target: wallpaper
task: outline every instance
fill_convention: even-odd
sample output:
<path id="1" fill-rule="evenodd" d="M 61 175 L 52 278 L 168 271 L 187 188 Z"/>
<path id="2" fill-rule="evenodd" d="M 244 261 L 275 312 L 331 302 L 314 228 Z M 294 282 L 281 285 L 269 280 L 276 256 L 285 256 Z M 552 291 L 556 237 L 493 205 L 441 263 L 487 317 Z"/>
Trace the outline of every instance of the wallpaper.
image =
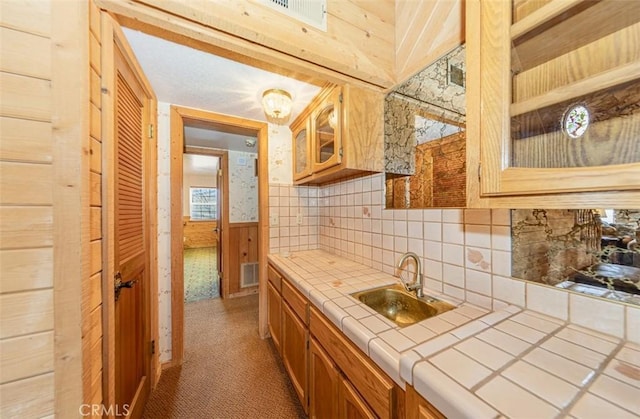
<path id="1" fill-rule="evenodd" d="M 256 162 L 257 154 L 230 150 L 228 153 L 229 161 L 229 219 L 230 223 L 254 222 L 258 222 L 258 178 L 256 175 Z"/>

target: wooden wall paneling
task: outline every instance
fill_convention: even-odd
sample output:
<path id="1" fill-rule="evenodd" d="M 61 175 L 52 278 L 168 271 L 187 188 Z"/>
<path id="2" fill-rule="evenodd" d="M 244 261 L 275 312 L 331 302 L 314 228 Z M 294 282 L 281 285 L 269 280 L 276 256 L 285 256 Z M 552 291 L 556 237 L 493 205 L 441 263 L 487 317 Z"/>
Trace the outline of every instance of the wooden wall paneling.
<path id="1" fill-rule="evenodd" d="M 114 220 L 115 204 L 114 200 L 106 200 L 102 206 L 102 233 L 105 244 L 102 248 L 102 272 L 103 280 L 102 293 L 103 297 L 102 314 L 102 332 L 103 336 L 102 355 L 102 398 L 105 405 L 115 404 L 115 338 L 114 320 L 115 316 L 113 292 L 114 264 L 114 253 L 115 227 Z M 101 109 L 101 139 L 103 144 L 113 142 L 104 140 L 114 138 L 114 109 L 113 104 L 115 92 L 114 87 L 115 72 L 114 57 L 114 43 L 110 17 L 106 13 L 100 12 L 100 29 L 92 28 L 100 33 L 100 61 L 103 66 L 98 68 L 102 80 Z M 105 146 L 102 150 L 102 174 L 115 173 L 115 151 L 113 146 Z M 92 185 L 92 192 L 94 191 L 93 180 L 99 179 L 98 187 L 105 196 L 114 196 L 114 182 L 109 182 L 101 176 L 91 173 Z M 92 194 L 91 206 L 100 206 L 103 200 L 95 201 Z M 95 37 L 91 36 L 92 43 Z"/>
<path id="2" fill-rule="evenodd" d="M 16 74 L 0 73 L 0 93 L 2 96 L 2 101 L 0 101 L 0 115 L 48 122 L 51 120 L 51 82 L 47 80 L 33 78 Z"/>
<path id="3" fill-rule="evenodd" d="M 465 41 L 464 2 L 459 0 L 436 2 L 420 2 L 408 0 L 401 0 L 396 2 L 395 49 L 395 77 L 399 84 Z"/>
<path id="4" fill-rule="evenodd" d="M 87 67 L 89 52 L 86 37 L 88 26 L 88 2 L 56 2 L 52 10 L 52 77 L 53 81 L 52 104 L 55 114 L 53 122 L 54 162 L 56 166 L 54 189 L 54 288 L 53 299 L 55 306 L 53 317 L 55 328 L 54 360 L 55 404 L 55 417 L 71 417 L 78 414 L 78 407 L 83 401 L 82 368 L 82 300 L 81 283 L 89 277 L 90 224 L 89 207 L 90 188 L 87 176 L 77 175 L 89 173 L 89 157 L 87 152 L 90 148 L 88 103 L 89 99 L 89 72 Z"/>
<path id="5" fill-rule="evenodd" d="M 89 151 L 90 155 L 90 168 L 91 172 L 96 173 L 102 173 L 102 144 L 100 140 L 92 137 Z"/>
<path id="6" fill-rule="evenodd" d="M 32 77 L 49 80 L 51 79 L 51 60 L 43 60 L 43 57 L 49 57 L 51 53 L 51 44 L 49 38 L 24 32 L 23 31 L 0 27 L 0 37 L 3 41 L 0 44 L 0 56 L 2 56 L 2 60 L 0 60 L 0 70 Z"/>
<path id="7" fill-rule="evenodd" d="M 53 291 L 50 289 L 39 290 L 20 292 L 0 295 L 0 338 L 4 339 L 6 338 L 33 333 L 37 333 L 53 329 L 54 324 L 53 313 Z"/>
<path id="8" fill-rule="evenodd" d="M 5 339 L 0 341 L 0 383 L 5 383 L 22 379 L 46 373 L 53 370 L 53 331 L 45 331 L 45 332 Z M 25 348 L 30 349 L 25 352 Z"/>
<path id="9" fill-rule="evenodd" d="M 89 200 L 90 206 L 94 206 L 99 207 L 102 205 L 102 176 L 98 173 L 93 173 L 93 172 L 89 174 L 90 190 L 90 196 Z"/>
<path id="10" fill-rule="evenodd" d="M 95 139 L 101 138 L 101 116 L 100 108 L 94 104 L 92 102 L 89 106 L 90 134 Z"/>
<path id="11" fill-rule="evenodd" d="M 165 11 L 137 2 L 123 2 L 111 0 L 97 0 L 101 7 L 113 13 L 126 26 L 170 41 L 179 43 L 249 65 L 321 86 L 328 81 L 336 84 L 349 83 L 361 86 L 372 86 L 368 82 L 347 73 L 343 73 L 327 66 L 322 61 L 318 64 L 300 59 L 296 56 L 278 51 L 258 44 L 252 40 L 244 39 L 202 24 L 195 22 L 188 17 L 180 16 L 172 16 Z M 378 11 L 380 2 L 369 2 L 368 6 Z"/>
<path id="12" fill-rule="evenodd" d="M 358 30 L 347 20 L 329 19 L 326 33 L 259 4 L 247 1 L 225 2 L 217 0 L 212 3 L 170 3 L 154 0 L 141 0 L 140 2 L 179 17 L 187 17 L 191 20 L 243 39 L 250 40 L 277 51 L 325 66 L 379 86 L 389 86 L 393 81 L 393 71 L 391 59 L 393 55 L 393 44 L 380 41 L 384 39 L 393 39 L 394 34 L 391 27 L 386 28 L 387 32 L 374 37 L 363 30 Z M 363 10 L 367 9 L 367 2 L 354 2 L 355 6 Z M 266 26 L 270 27 L 268 31 L 260 29 Z M 352 42 L 352 38 L 358 38 L 359 42 Z M 355 36 L 358 31 L 362 36 Z"/>
<path id="13" fill-rule="evenodd" d="M 83 369 L 82 374 L 83 401 L 88 404 L 100 404 L 103 398 L 102 393 L 103 345 L 103 327 L 102 323 L 103 301 L 103 285 L 102 264 L 104 251 L 103 247 L 102 232 L 103 224 L 102 199 L 94 194 L 90 196 L 89 206 L 91 251 L 89 277 L 83 277 L 82 318 L 83 337 L 82 346 Z M 93 181 L 90 190 L 101 193 L 102 153 L 102 136 L 101 109 L 102 105 L 101 76 L 102 69 L 96 66 L 99 57 L 95 57 L 96 52 L 100 54 L 101 27 L 99 10 L 93 1 L 89 1 L 89 24 L 87 36 L 90 42 L 89 60 L 86 64 L 89 69 L 89 130 L 90 138 L 89 161 L 89 173 L 86 173 L 87 178 Z"/>
<path id="14" fill-rule="evenodd" d="M 51 207 L 34 207 L 13 206 L 9 207 L 0 207 L 0 248 L 6 249 L 11 248 L 31 248 L 52 246 L 54 242 L 53 233 L 53 212 Z"/>
<path id="15" fill-rule="evenodd" d="M 20 30 L 24 32 L 47 37 L 51 36 L 51 5 L 47 2 L 35 0 L 26 0 L 24 1 L 6 1 L 0 2 L 0 13 L 2 24 L 5 27 Z"/>
<path id="16" fill-rule="evenodd" d="M 0 403 L 0 417 L 6 418 L 21 417 L 35 417 L 39 418 L 44 416 L 51 415 L 54 410 L 54 403 L 57 401 L 52 390 L 54 386 L 54 372 L 41 375 L 0 385 L 0 392 L 2 403 Z"/>
<path id="17" fill-rule="evenodd" d="M 0 275 L 0 293 L 7 293 L 34 289 L 49 288 L 53 286 L 53 247 L 45 247 L 43 248 L 4 250 L 0 250 L 0 263 L 2 275 Z"/>
<path id="18" fill-rule="evenodd" d="M 36 163 L 52 163 L 51 123 L 47 122 L 37 121 L 8 117 L 0 116 L 0 146 L 0 159 L 5 160 L 13 160 L 26 161 Z"/>
<path id="19" fill-rule="evenodd" d="M 0 205 L 32 205 L 51 206 L 53 199 L 52 193 L 53 179 L 53 168 L 51 164 L 37 164 L 17 162 L 0 162 L 0 188 L 2 191 L 0 198 Z"/>
<path id="20" fill-rule="evenodd" d="M 216 228 L 217 222 L 213 221 L 190 221 L 188 216 L 186 216 L 183 223 L 184 229 L 184 248 L 192 248 L 211 247 L 216 246 L 216 234 L 213 230 Z"/>

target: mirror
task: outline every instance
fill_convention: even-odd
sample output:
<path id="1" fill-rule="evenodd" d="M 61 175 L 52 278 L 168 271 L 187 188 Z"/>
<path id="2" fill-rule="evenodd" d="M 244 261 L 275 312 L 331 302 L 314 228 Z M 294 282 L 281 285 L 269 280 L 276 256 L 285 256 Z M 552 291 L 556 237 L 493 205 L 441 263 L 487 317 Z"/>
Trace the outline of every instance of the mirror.
<path id="1" fill-rule="evenodd" d="M 640 213 L 640 209 L 592 209 L 570 210 L 520 209 L 511 211 L 512 223 L 511 231 L 512 241 L 512 276 L 514 277 L 632 304 L 640 305 Z"/>
<path id="2" fill-rule="evenodd" d="M 465 88 L 465 48 L 463 44 L 415 75 L 387 95 L 385 99 L 385 170 L 386 174 L 385 201 L 387 209 L 399 208 L 466 207 L 466 145 L 465 122 L 466 107 Z"/>

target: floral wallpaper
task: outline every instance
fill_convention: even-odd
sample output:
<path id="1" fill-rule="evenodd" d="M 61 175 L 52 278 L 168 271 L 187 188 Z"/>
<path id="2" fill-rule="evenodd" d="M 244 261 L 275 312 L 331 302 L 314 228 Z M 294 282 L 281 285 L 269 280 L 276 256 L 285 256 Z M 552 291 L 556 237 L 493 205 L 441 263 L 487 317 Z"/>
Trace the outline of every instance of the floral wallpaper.
<path id="1" fill-rule="evenodd" d="M 228 152 L 229 160 L 229 223 L 258 222 L 258 178 L 256 175 L 256 153 L 240 152 L 231 150 Z"/>

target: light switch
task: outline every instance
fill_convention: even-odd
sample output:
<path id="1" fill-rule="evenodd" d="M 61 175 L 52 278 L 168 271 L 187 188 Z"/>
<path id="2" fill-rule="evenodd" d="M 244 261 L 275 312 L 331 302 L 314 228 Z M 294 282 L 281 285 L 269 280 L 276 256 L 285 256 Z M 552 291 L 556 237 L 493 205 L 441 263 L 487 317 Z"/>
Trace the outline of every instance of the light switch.
<path id="1" fill-rule="evenodd" d="M 299 213 L 298 213 L 296 217 L 297 226 L 298 225 L 302 225 L 303 221 L 303 215 Z"/>
<path id="2" fill-rule="evenodd" d="M 279 224 L 279 216 L 277 215 L 271 215 L 270 218 L 270 227 L 277 227 Z"/>

